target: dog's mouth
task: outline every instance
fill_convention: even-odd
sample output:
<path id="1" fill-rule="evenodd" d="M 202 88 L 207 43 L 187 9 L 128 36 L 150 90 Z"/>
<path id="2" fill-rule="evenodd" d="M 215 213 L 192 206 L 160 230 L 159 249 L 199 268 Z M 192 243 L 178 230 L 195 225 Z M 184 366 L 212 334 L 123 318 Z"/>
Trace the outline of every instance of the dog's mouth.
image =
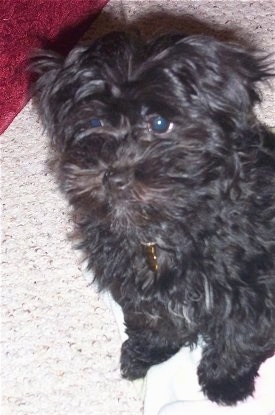
<path id="1" fill-rule="evenodd" d="M 106 209 L 108 206 L 108 214 L 117 217 L 115 218 L 134 215 L 139 211 L 141 218 L 148 219 L 149 206 L 153 207 L 155 196 L 151 193 L 154 191 L 140 179 L 139 174 L 135 174 L 133 169 L 106 168 L 106 166 L 102 166 L 96 169 L 80 167 L 74 164 L 66 164 L 63 170 L 65 177 L 64 186 L 64 190 L 67 194 L 72 204 L 77 204 L 90 210 L 96 215 L 101 215 L 103 210 L 106 214 Z"/>
<path id="2" fill-rule="evenodd" d="M 128 159 L 117 163 L 108 164 L 99 160 L 93 165 L 81 166 L 71 161 L 63 164 L 62 168 L 65 178 L 62 183 L 71 203 L 86 216 L 117 234 L 132 238 L 137 244 L 141 246 L 151 271 L 156 271 L 159 267 L 157 255 L 158 250 L 156 236 L 165 234 L 166 230 L 161 228 L 163 224 L 170 222 L 175 215 L 174 205 L 179 202 L 171 196 L 171 187 L 175 188 L 177 184 L 167 173 L 167 169 L 161 171 L 157 162 L 153 164 L 148 161 L 131 164 Z M 181 216 L 183 211 L 181 207 Z"/>
<path id="3" fill-rule="evenodd" d="M 115 166 L 110 167 L 103 163 L 93 168 L 89 167 L 85 168 L 72 163 L 66 163 L 63 167 L 63 173 L 65 177 L 63 181 L 64 190 L 72 203 L 91 211 L 96 216 L 102 216 L 108 214 L 109 218 L 113 217 L 117 221 L 121 220 L 129 223 L 133 222 L 142 226 L 146 226 L 146 224 L 160 222 L 169 214 L 168 209 L 172 207 L 171 190 L 171 184 L 177 185 L 175 181 L 168 175 L 165 176 L 159 172 L 153 171 L 147 171 L 140 166 L 136 167 L 130 165 L 121 167 Z"/>
<path id="4" fill-rule="evenodd" d="M 146 171 L 137 173 L 137 169 L 131 168 L 121 170 L 107 167 L 103 165 L 96 169 L 88 168 L 84 169 L 74 164 L 66 165 L 66 174 L 65 189 L 72 204 L 76 206 L 79 214 L 89 218 L 106 232 L 110 231 L 116 235 L 123 236 L 123 240 L 136 244 L 136 251 L 141 253 L 146 267 L 156 277 L 162 275 L 167 268 L 173 266 L 175 259 L 171 242 L 168 236 L 177 232 L 177 223 L 175 219 L 174 203 L 171 197 L 171 183 L 162 176 L 153 175 L 149 176 Z"/>

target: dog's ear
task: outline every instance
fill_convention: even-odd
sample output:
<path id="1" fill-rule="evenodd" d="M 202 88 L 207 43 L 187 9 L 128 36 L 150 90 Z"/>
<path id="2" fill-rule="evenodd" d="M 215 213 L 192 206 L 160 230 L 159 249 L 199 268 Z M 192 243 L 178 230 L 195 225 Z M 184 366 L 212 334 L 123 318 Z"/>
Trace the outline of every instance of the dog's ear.
<path id="1" fill-rule="evenodd" d="M 200 36 L 190 36 L 183 39 L 177 43 L 173 49 L 179 57 L 175 62 L 174 66 L 176 71 L 180 72 L 181 82 L 191 82 L 192 90 L 200 105 L 210 114 L 214 117 L 216 122 L 220 122 L 227 123 L 229 127 L 237 124 L 238 128 L 249 119 L 249 115 L 254 105 L 262 100 L 259 88 L 259 82 L 267 79 L 275 73 L 272 73 L 269 57 L 260 52 L 242 48 L 236 45 L 218 41 L 210 37 Z"/>
<path id="2" fill-rule="evenodd" d="M 30 60 L 29 71 L 32 73 L 35 80 L 31 88 L 31 93 L 36 107 L 44 127 L 52 138 L 53 136 L 53 128 L 54 124 L 53 120 L 54 114 L 51 103 L 53 97 L 52 92 L 54 85 L 56 79 L 63 66 L 64 58 L 55 52 L 44 50 L 40 50 L 33 54 Z"/>
<path id="3" fill-rule="evenodd" d="M 50 72 L 58 70 L 62 66 L 64 59 L 62 56 L 52 51 L 44 50 L 39 50 L 34 53 L 33 54 L 30 60 L 30 71 L 39 75 L 40 76 Z"/>
<path id="4" fill-rule="evenodd" d="M 81 63 L 84 58 L 87 47 L 81 46 L 77 46 L 69 53 L 66 58 L 52 51 L 42 50 L 33 55 L 30 65 L 30 69 L 34 74 L 38 74 L 38 78 L 34 84 L 32 91 L 33 99 L 44 127 L 52 141 L 52 145 L 62 151 L 66 143 L 65 136 L 65 125 L 63 117 L 66 113 L 66 109 L 71 108 L 73 102 L 75 91 L 78 86 L 78 75 L 80 72 L 80 67 Z"/>

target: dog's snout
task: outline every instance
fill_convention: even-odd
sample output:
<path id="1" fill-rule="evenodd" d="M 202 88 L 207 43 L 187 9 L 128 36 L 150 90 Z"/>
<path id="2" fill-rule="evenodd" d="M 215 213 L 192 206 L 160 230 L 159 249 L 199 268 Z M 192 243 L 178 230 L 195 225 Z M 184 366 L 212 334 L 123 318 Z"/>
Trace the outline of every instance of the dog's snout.
<path id="1" fill-rule="evenodd" d="M 122 190 L 126 188 L 129 184 L 131 180 L 130 173 L 127 169 L 121 170 L 114 168 L 109 168 L 105 173 L 104 178 L 104 182 L 110 187 L 115 190 Z"/>

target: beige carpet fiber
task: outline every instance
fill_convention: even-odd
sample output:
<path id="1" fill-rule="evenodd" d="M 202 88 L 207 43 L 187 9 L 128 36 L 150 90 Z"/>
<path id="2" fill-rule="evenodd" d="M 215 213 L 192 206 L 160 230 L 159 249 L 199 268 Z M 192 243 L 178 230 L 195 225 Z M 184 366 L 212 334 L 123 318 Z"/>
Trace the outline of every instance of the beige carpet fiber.
<path id="1" fill-rule="evenodd" d="M 80 262 L 67 239 L 66 235 L 72 226 L 68 217 L 66 204 L 58 192 L 52 177 L 48 173 L 45 166 L 47 155 L 47 140 L 43 132 L 35 111 L 30 103 L 18 116 L 1 138 L 2 154 L 2 277 L 2 399 L 1 414 L 6 415 L 102 415 L 141 415 L 142 405 L 132 384 L 120 378 L 119 367 L 120 340 L 114 317 L 93 286 L 89 286 L 83 275 Z M 243 42 L 251 43 L 269 52 L 274 51 L 274 1 L 204 1 L 175 1 L 111 0 L 100 17 L 94 24 L 86 38 L 111 28 L 117 28 L 134 23 L 144 29 L 146 33 L 157 31 L 162 27 L 209 33 L 214 32 L 223 38 L 232 38 L 232 33 Z M 265 88 L 265 102 L 259 113 L 261 118 L 271 126 L 275 126 L 274 91 Z"/>

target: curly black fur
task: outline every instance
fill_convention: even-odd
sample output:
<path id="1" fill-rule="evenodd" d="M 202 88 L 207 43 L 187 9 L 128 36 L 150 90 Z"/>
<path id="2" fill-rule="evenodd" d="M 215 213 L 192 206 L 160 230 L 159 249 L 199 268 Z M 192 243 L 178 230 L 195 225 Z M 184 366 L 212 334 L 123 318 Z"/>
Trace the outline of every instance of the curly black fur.
<path id="1" fill-rule="evenodd" d="M 80 248 L 84 250 L 100 290 L 109 290 L 123 309 L 129 339 L 122 345 L 121 368 L 123 376 L 132 379 L 144 376 L 150 366 L 166 360 L 183 346 L 192 347 L 202 340 L 203 352 L 197 373 L 202 390 L 211 400 L 221 404 L 232 405 L 252 394 L 259 366 L 275 349 L 275 138 L 254 116 L 253 107 L 261 100 L 257 84 L 271 76 L 270 65 L 261 53 L 201 36 L 166 35 L 145 43 L 139 36 L 122 33 L 110 33 L 87 47 L 76 47 L 65 60 L 51 52 L 42 54 L 36 59 L 35 70 L 41 74 L 36 86 L 40 114 L 56 151 L 56 170 L 61 186 L 77 215 L 77 228 Z M 171 123 L 167 131 L 159 133 L 147 126 L 153 114 L 159 114 Z M 144 248 L 149 241 L 155 244 L 158 268 L 153 271 Z M 91 125 L 91 120 L 100 120 L 101 125 Z"/>

